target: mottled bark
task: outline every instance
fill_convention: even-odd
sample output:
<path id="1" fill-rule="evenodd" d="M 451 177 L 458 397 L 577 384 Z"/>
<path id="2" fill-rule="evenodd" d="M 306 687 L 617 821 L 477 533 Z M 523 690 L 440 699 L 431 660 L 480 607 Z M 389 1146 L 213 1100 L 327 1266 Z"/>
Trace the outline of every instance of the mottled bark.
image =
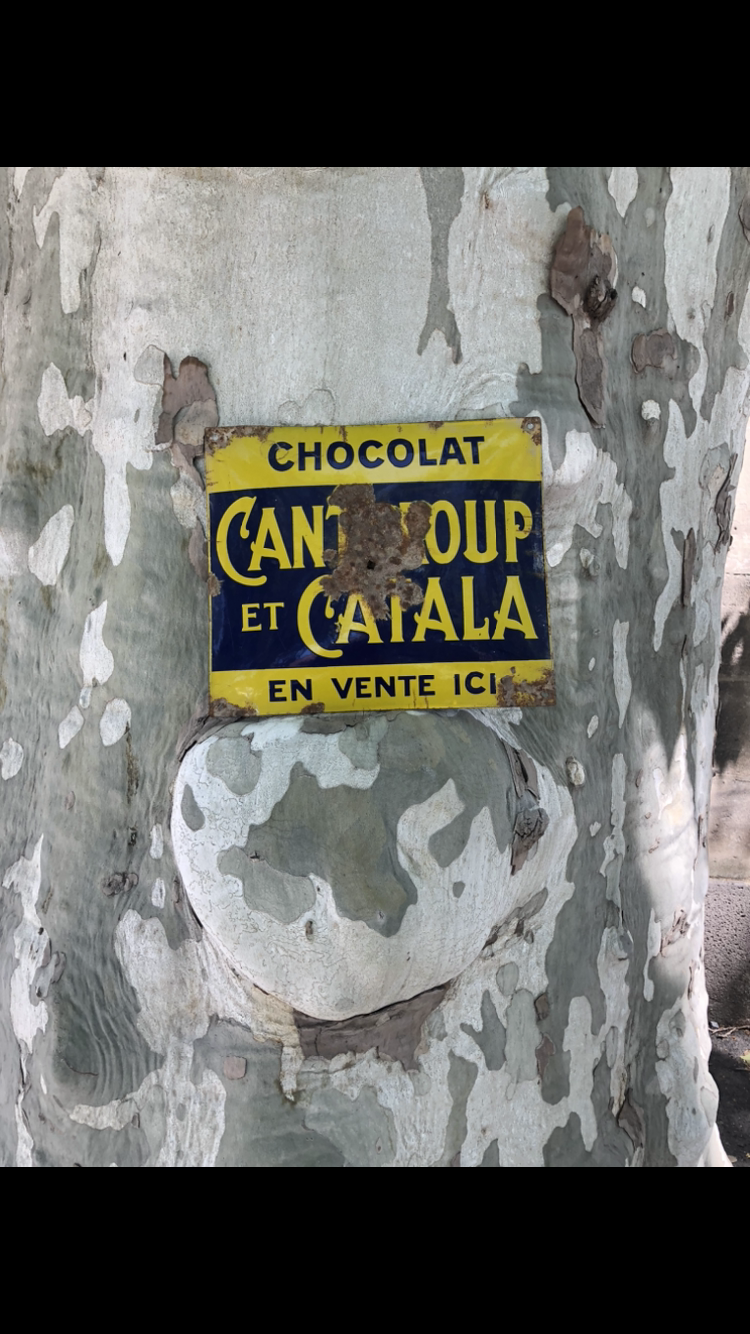
<path id="1" fill-rule="evenodd" d="M 0 168 L 0 294 L 0 764 L 3 823 L 0 905 L 0 1164 L 7 1166 L 727 1166 L 715 1127 L 717 1094 L 709 1075 L 702 943 L 707 821 L 726 542 L 746 429 L 750 327 L 747 168 L 118 168 Z M 540 415 L 544 427 L 547 551 L 557 707 L 481 713 L 206 721 L 207 598 L 200 443 L 206 427 L 467 419 Z M 568 272 L 564 304 L 550 274 L 573 208 L 576 238 L 594 237 L 599 257 L 579 294 Z"/>

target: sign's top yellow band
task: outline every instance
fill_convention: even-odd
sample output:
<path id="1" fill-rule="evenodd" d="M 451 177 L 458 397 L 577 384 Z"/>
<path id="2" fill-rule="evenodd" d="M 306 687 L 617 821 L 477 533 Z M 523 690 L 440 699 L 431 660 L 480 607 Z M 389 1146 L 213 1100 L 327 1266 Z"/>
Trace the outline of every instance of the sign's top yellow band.
<path id="1" fill-rule="evenodd" d="M 287 427 L 270 429 L 255 427 L 209 430 L 206 437 L 207 486 L 210 493 L 238 492 L 249 488 L 297 488 L 304 485 L 400 483 L 417 482 L 542 481 L 541 423 L 535 418 L 502 420 L 349 427 Z"/>

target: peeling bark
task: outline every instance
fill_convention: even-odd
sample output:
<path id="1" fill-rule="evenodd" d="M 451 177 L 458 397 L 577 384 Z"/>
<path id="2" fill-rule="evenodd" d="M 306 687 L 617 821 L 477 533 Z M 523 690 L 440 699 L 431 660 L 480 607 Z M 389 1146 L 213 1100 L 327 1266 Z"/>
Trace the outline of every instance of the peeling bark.
<path id="1" fill-rule="evenodd" d="M 582 404 L 595 426 L 603 427 L 606 415 L 605 400 L 607 372 L 600 327 L 610 317 L 616 301 L 617 261 L 610 237 L 599 234 L 585 223 L 583 208 L 577 207 L 570 212 L 565 232 L 556 249 L 552 268 L 551 287 L 552 296 L 573 319 L 573 342 L 577 365 L 577 383 Z"/>

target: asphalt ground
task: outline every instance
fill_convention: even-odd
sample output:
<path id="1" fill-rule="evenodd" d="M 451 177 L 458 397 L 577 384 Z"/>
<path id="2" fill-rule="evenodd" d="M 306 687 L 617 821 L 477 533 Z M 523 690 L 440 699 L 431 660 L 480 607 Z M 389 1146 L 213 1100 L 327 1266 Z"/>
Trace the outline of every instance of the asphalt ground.
<path id="1" fill-rule="evenodd" d="M 713 1050 L 711 1071 L 719 1089 L 720 1101 L 718 1124 L 726 1151 L 737 1167 L 750 1167 L 750 885 L 729 881 L 712 881 L 707 899 L 705 956 Z"/>

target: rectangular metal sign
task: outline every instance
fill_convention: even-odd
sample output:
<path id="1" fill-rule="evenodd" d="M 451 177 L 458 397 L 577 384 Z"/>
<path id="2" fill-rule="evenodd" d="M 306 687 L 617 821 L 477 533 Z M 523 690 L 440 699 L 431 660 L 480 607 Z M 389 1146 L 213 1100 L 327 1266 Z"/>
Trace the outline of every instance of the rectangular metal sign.
<path id="1" fill-rule="evenodd" d="M 210 693 L 214 712 L 222 702 L 256 715 L 470 707 L 526 707 L 555 704 L 554 677 L 549 635 L 543 531 L 541 426 L 538 418 L 342 428 L 240 428 L 211 430 L 206 437 L 211 608 Z"/>

